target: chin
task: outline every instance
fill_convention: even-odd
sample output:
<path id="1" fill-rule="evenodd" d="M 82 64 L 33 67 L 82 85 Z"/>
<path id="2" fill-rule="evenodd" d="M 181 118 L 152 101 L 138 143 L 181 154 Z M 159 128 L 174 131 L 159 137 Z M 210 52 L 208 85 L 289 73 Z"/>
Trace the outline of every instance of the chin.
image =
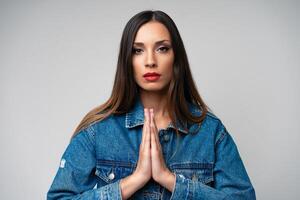
<path id="1" fill-rule="evenodd" d="M 149 86 L 150 85 L 146 86 L 142 86 L 142 87 L 140 86 L 141 89 L 148 92 L 158 92 L 167 91 L 167 87 L 165 86 L 161 86 L 163 85 L 158 86 L 158 85 L 156 86 L 152 85 L 154 86 Z"/>

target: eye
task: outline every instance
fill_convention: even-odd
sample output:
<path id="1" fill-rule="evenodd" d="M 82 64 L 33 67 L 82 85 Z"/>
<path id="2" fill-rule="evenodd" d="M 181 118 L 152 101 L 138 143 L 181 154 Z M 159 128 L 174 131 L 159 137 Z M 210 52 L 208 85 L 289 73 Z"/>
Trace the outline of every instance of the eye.
<path id="1" fill-rule="evenodd" d="M 141 53 L 142 49 L 134 48 L 133 48 L 132 52 L 135 54 L 137 54 Z"/>
<path id="2" fill-rule="evenodd" d="M 168 47 L 162 46 L 164 47 L 160 47 L 158 50 L 163 52 L 167 52 L 170 48 Z"/>

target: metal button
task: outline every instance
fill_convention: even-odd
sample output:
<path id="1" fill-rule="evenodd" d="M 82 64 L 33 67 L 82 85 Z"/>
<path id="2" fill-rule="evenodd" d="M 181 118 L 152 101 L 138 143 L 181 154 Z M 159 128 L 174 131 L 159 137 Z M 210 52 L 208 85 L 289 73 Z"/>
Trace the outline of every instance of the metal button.
<path id="1" fill-rule="evenodd" d="M 179 174 L 179 177 L 184 178 L 186 178 L 181 174 Z"/>
<path id="2" fill-rule="evenodd" d="M 111 181 L 112 180 L 115 178 L 115 174 L 113 172 L 109 174 L 108 177 Z"/>
<path id="3" fill-rule="evenodd" d="M 166 133 L 163 137 L 165 142 L 168 142 L 170 138 L 171 137 L 167 134 Z"/>

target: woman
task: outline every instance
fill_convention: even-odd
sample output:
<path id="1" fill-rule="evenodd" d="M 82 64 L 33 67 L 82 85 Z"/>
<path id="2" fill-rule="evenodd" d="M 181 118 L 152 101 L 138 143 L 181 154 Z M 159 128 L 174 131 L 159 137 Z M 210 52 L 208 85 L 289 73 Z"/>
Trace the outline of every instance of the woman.
<path id="1" fill-rule="evenodd" d="M 167 14 L 161 11 L 143 11 L 132 17 L 126 25 L 122 36 L 116 74 L 112 94 L 107 102 L 89 112 L 80 123 L 75 131 L 70 143 L 62 157 L 59 169 L 47 194 L 47 199 L 176 199 L 180 200 L 189 199 L 198 199 L 207 200 L 220 199 L 251 200 L 255 199 L 255 192 L 243 164 L 234 141 L 220 120 L 210 112 L 198 93 L 191 74 L 187 57 L 183 43 L 175 24 Z"/>

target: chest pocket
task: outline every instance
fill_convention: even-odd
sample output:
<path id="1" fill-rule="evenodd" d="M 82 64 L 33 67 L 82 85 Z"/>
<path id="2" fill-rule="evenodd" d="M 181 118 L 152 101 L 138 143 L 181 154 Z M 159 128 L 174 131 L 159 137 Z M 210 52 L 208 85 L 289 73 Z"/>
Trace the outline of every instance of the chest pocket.
<path id="1" fill-rule="evenodd" d="M 213 177 L 213 164 L 211 163 L 177 163 L 179 164 L 174 164 L 170 165 L 170 169 L 177 174 L 193 181 L 198 181 L 210 186 L 212 186 L 214 178 Z"/>
<path id="2" fill-rule="evenodd" d="M 107 183 L 112 183 L 118 180 L 126 177 L 132 174 L 135 168 L 135 165 L 129 162 L 124 161 L 104 160 L 97 160 L 97 162 L 95 174 L 102 180 Z"/>

